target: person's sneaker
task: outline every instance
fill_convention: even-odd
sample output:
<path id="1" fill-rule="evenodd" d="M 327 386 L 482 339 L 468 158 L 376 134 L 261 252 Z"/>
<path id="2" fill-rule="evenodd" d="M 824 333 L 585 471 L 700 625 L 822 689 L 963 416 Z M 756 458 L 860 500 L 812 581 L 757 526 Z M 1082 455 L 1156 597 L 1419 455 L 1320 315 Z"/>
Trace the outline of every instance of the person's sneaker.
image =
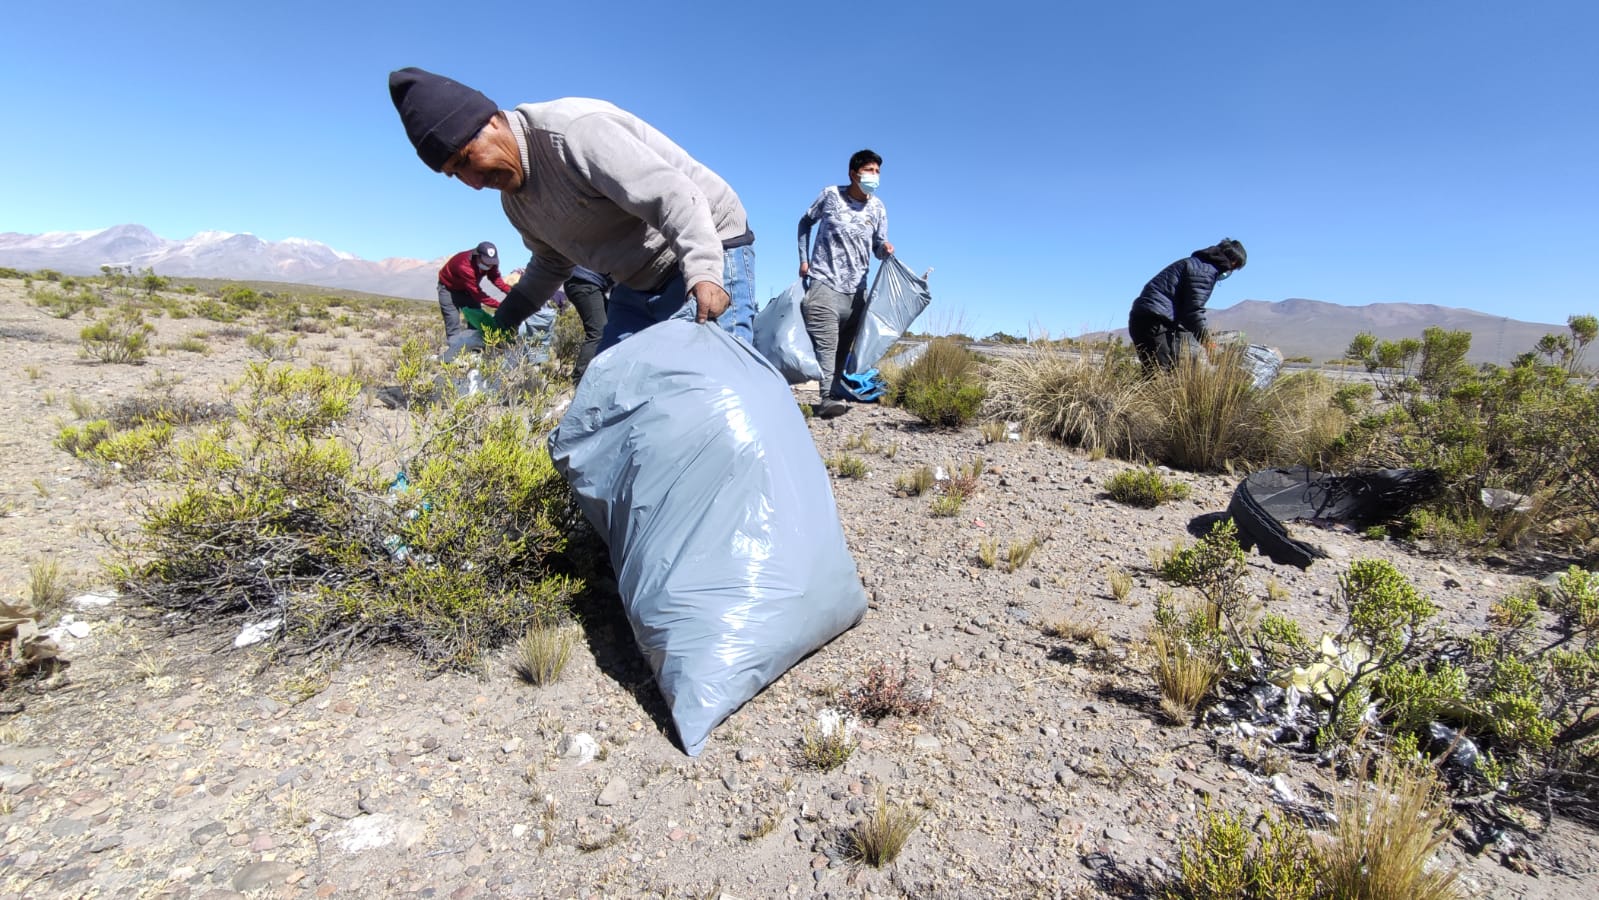
<path id="1" fill-rule="evenodd" d="M 827 399 L 817 405 L 815 415 L 823 419 L 835 418 L 848 412 L 850 408 L 846 403 L 831 399 Z"/>

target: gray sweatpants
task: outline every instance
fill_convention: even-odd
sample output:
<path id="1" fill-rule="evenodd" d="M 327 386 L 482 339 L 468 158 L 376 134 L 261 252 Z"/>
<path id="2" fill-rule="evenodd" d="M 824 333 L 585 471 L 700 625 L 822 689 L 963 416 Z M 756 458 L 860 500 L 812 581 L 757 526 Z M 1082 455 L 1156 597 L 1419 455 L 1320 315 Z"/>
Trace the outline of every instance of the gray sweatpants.
<path id="1" fill-rule="evenodd" d="M 465 292 L 450 290 L 441 283 L 437 287 L 440 311 L 444 324 L 447 341 L 462 332 L 469 330 L 469 326 L 462 319 L 458 308 L 468 306 L 478 306 L 473 297 Z"/>
<path id="2" fill-rule="evenodd" d="M 864 291 L 859 291 L 849 294 L 839 292 L 813 278 L 802 301 L 801 310 L 808 334 L 812 342 L 821 372 L 819 387 L 820 400 L 825 401 L 832 397 L 845 368 L 847 359 L 859 322 L 859 315 L 864 306 Z"/>

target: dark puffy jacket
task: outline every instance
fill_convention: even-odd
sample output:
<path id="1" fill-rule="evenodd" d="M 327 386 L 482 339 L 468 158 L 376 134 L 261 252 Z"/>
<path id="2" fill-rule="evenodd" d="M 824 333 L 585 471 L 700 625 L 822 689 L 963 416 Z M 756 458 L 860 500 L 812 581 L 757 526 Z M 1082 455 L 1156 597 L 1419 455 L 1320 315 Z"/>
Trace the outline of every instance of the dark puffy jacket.
<path id="1" fill-rule="evenodd" d="M 1189 256 L 1167 266 L 1146 284 L 1132 307 L 1132 315 L 1147 314 L 1158 316 L 1174 323 L 1183 330 L 1202 340 L 1207 336 L 1205 307 L 1215 285 L 1219 271 L 1218 267 L 1196 256 Z"/>

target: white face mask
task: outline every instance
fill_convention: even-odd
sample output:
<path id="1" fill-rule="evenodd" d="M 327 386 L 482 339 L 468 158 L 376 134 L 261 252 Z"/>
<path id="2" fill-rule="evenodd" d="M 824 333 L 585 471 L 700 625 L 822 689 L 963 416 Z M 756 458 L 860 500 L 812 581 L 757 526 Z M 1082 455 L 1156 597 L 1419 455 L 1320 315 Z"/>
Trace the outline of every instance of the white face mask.
<path id="1" fill-rule="evenodd" d="M 880 182 L 880 178 L 879 174 L 863 173 L 859 177 L 859 185 L 862 191 L 869 196 L 875 193 L 878 188 Z"/>

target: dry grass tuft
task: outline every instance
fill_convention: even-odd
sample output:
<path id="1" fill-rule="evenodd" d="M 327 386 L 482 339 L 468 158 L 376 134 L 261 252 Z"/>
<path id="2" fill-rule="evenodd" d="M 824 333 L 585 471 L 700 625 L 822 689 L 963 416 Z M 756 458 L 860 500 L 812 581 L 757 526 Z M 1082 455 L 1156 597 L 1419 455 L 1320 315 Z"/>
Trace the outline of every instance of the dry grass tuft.
<path id="1" fill-rule="evenodd" d="M 65 601 L 70 588 L 69 578 L 55 559 L 40 559 L 29 564 L 29 597 L 34 610 L 41 621 L 58 609 Z"/>
<path id="2" fill-rule="evenodd" d="M 1215 649 L 1197 642 L 1174 628 L 1156 626 L 1151 632 L 1150 644 L 1155 664 L 1154 674 L 1161 693 L 1161 708 L 1175 724 L 1186 724 L 1191 721 L 1196 710 L 1215 687 L 1221 675 L 1222 659 Z"/>
<path id="3" fill-rule="evenodd" d="M 1337 819 L 1331 844 L 1322 850 L 1321 880 L 1331 897 L 1403 898 L 1407 900 L 1445 900 L 1459 896 L 1455 886 L 1456 872 L 1431 867 L 1434 855 L 1450 834 L 1451 809 L 1432 768 L 1384 760 L 1373 779 L 1358 778 L 1353 793 L 1339 800 L 1336 807 Z"/>
<path id="4" fill-rule="evenodd" d="M 552 684 L 559 680 L 571 656 L 577 639 L 571 628 L 560 625 L 537 623 L 530 627 L 516 645 L 513 669 L 517 675 L 530 685 L 540 686 Z"/>
<path id="5" fill-rule="evenodd" d="M 992 366 L 989 384 L 988 414 L 1019 423 L 1024 433 L 1049 436 L 1069 446 L 1131 457 L 1154 425 L 1142 397 L 1147 383 L 1140 379 L 1138 363 L 1125 348 L 1108 344 L 1067 351 L 1043 342 L 1033 353 L 999 359 Z"/>
<path id="6" fill-rule="evenodd" d="M 879 787 L 876 805 L 869 817 L 856 826 L 848 838 L 851 856 L 863 863 L 879 868 L 894 861 L 920 825 L 923 813 L 907 804 L 890 802 L 884 789 Z"/>
<path id="7" fill-rule="evenodd" d="M 1130 597 L 1133 584 L 1133 577 L 1127 572 L 1118 569 L 1108 572 L 1107 579 L 1112 597 L 1117 602 L 1125 605 Z"/>

